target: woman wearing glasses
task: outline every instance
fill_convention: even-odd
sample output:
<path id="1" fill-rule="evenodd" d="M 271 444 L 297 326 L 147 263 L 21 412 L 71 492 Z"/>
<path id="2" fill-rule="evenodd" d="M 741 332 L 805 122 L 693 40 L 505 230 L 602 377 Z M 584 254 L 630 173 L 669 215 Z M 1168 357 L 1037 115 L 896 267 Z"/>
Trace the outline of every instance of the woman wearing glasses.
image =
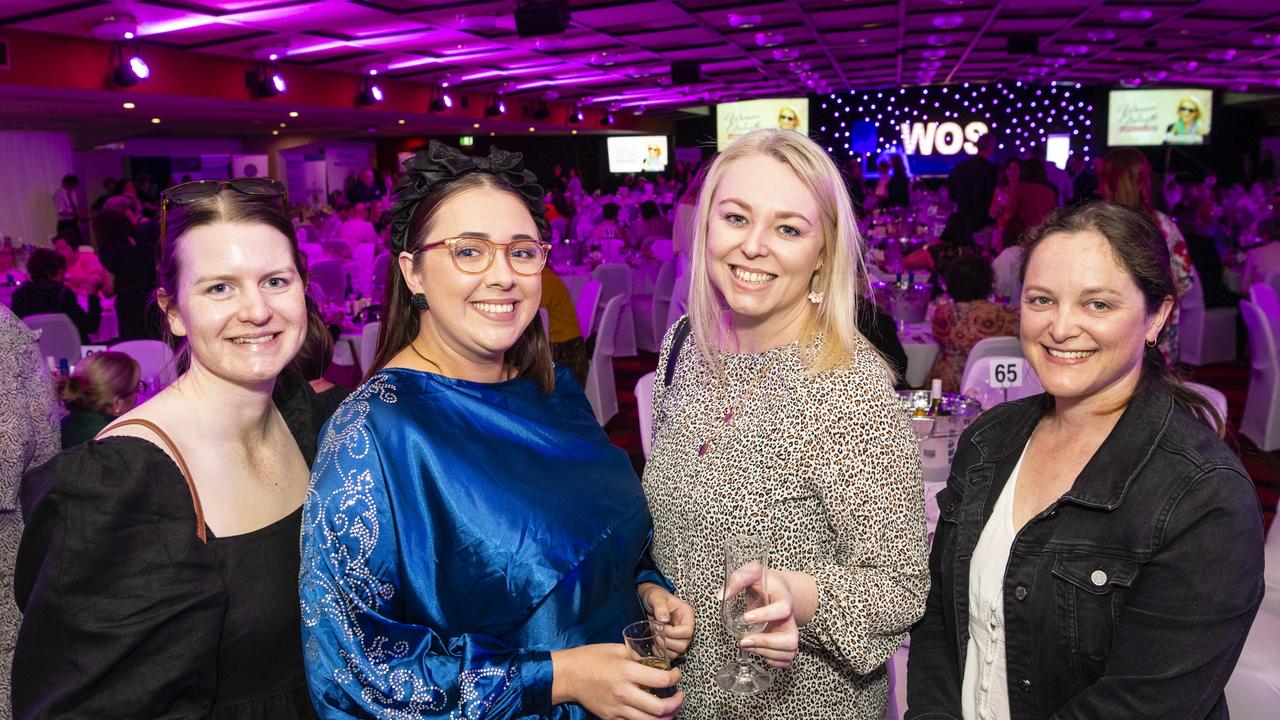
<path id="1" fill-rule="evenodd" d="M 1201 107 L 1198 101 L 1190 97 L 1183 97 L 1178 104 L 1176 121 L 1167 127 L 1166 134 L 1173 136 L 1205 136 L 1208 132 L 1207 123 L 1203 122 Z"/>
<path id="2" fill-rule="evenodd" d="M 310 388 L 297 374 L 280 375 L 301 345 L 306 328 L 305 280 L 279 182 L 254 179 L 178 185 L 164 194 L 157 300 L 179 349 L 180 378 L 149 401 L 124 415 L 89 442 L 65 451 L 24 478 L 21 496 L 26 523 L 16 567 L 15 596 L 24 614 L 13 661 L 13 709 L 17 718 L 314 718 L 306 692 L 296 595 L 299 525 L 317 429 Z"/>
<path id="3" fill-rule="evenodd" d="M 651 523 L 641 487 L 624 452 L 611 445 L 567 368 L 555 368 L 537 312 L 548 248 L 541 189 L 518 155 L 498 151 L 473 159 L 434 141 L 409 161 L 399 183 L 391 233 L 397 262 L 391 265 L 385 316 L 371 375 L 339 408 L 324 430 L 304 516 L 301 593 L 308 680 L 321 717 L 670 718 L 680 708 L 682 694 L 661 698 L 645 689 L 674 687 L 680 673 L 634 663 L 619 642 L 622 628 L 647 614 L 666 622 L 670 649 L 682 652 L 692 634 L 692 609 L 674 597 L 647 557 Z"/>

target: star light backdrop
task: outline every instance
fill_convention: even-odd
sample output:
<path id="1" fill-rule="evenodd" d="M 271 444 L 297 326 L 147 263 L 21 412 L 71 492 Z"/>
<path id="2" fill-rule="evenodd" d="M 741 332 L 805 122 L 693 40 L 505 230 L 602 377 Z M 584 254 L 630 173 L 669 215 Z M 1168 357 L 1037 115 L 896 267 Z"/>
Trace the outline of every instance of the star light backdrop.
<path id="1" fill-rule="evenodd" d="M 970 83 L 925 87 L 887 88 L 822 95 L 811 100 L 810 134 L 839 161 L 858 153 L 869 160 L 869 171 L 879 156 L 904 152 L 912 175 L 944 174 L 975 151 L 973 143 L 985 127 L 997 138 L 996 159 L 1018 154 L 1036 146 L 1044 146 L 1050 134 L 1070 135 L 1071 151 L 1092 159 L 1105 141 L 1105 126 L 1097 123 L 1105 111 L 1106 91 L 1070 83 L 1044 85 L 1016 82 L 986 85 Z"/>

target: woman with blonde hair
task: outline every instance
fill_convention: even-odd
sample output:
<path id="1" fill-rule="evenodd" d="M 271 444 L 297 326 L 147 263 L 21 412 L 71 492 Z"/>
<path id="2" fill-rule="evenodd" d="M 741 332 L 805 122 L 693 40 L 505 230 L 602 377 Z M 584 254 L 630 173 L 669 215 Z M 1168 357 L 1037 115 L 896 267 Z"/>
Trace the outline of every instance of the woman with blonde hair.
<path id="1" fill-rule="evenodd" d="M 88 356 L 79 362 L 70 376 L 58 383 L 58 396 L 69 413 L 61 422 L 62 448 L 68 448 L 90 440 L 113 420 L 132 409 L 137 403 L 141 371 L 137 362 L 127 354 L 116 352 L 100 352 Z"/>
<path id="2" fill-rule="evenodd" d="M 684 717 L 730 719 L 835 717 L 867 720 L 883 717 L 887 699 L 885 663 L 923 610 L 927 588 L 925 528 L 918 452 L 884 362 L 857 329 L 858 288 L 864 280 L 862 242 L 839 171 L 822 149 L 800 133 L 761 129 L 735 140 L 712 164 L 700 195 L 692 255 L 690 313 L 667 333 L 657 371 L 653 452 L 645 469 L 644 484 L 655 524 L 654 556 L 659 568 L 693 605 L 701 635 L 687 654 Z M 748 616 L 746 622 L 768 622 L 765 630 L 736 643 L 720 625 L 719 596 L 723 581 L 722 542 L 739 533 L 768 539 L 771 551 L 763 589 L 769 603 Z M 770 687 L 753 696 L 718 690 L 710 681 L 717 668 L 731 661 L 740 646 L 778 667 Z"/>

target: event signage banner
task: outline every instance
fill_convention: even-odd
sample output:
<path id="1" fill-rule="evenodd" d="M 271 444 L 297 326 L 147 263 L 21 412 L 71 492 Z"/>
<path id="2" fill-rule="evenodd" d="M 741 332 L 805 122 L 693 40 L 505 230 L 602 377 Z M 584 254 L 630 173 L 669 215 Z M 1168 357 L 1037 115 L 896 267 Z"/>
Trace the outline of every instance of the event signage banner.
<path id="1" fill-rule="evenodd" d="M 720 104 L 716 106 L 717 130 L 717 151 L 721 150 L 736 138 L 758 129 L 767 128 L 793 129 L 805 134 L 809 133 L 809 102 L 807 98 L 777 98 L 773 99 L 762 99 Z"/>

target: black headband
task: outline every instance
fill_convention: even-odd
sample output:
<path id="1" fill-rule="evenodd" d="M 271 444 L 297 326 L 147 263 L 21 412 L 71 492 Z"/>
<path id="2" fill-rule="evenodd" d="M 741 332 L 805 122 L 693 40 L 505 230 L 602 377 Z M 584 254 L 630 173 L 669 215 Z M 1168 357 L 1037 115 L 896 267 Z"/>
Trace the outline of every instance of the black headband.
<path id="1" fill-rule="evenodd" d="M 540 220 L 544 212 L 542 201 L 544 191 L 531 171 L 524 169 L 522 153 L 504 151 L 492 146 L 488 157 L 473 157 L 432 139 L 426 148 L 418 150 L 415 155 L 403 164 L 406 171 L 394 188 L 396 203 L 392 209 L 391 237 L 393 250 L 398 253 L 406 250 L 409 244 L 410 222 L 420 201 L 442 185 L 474 172 L 485 172 L 499 177 L 526 200 L 536 220 Z"/>

